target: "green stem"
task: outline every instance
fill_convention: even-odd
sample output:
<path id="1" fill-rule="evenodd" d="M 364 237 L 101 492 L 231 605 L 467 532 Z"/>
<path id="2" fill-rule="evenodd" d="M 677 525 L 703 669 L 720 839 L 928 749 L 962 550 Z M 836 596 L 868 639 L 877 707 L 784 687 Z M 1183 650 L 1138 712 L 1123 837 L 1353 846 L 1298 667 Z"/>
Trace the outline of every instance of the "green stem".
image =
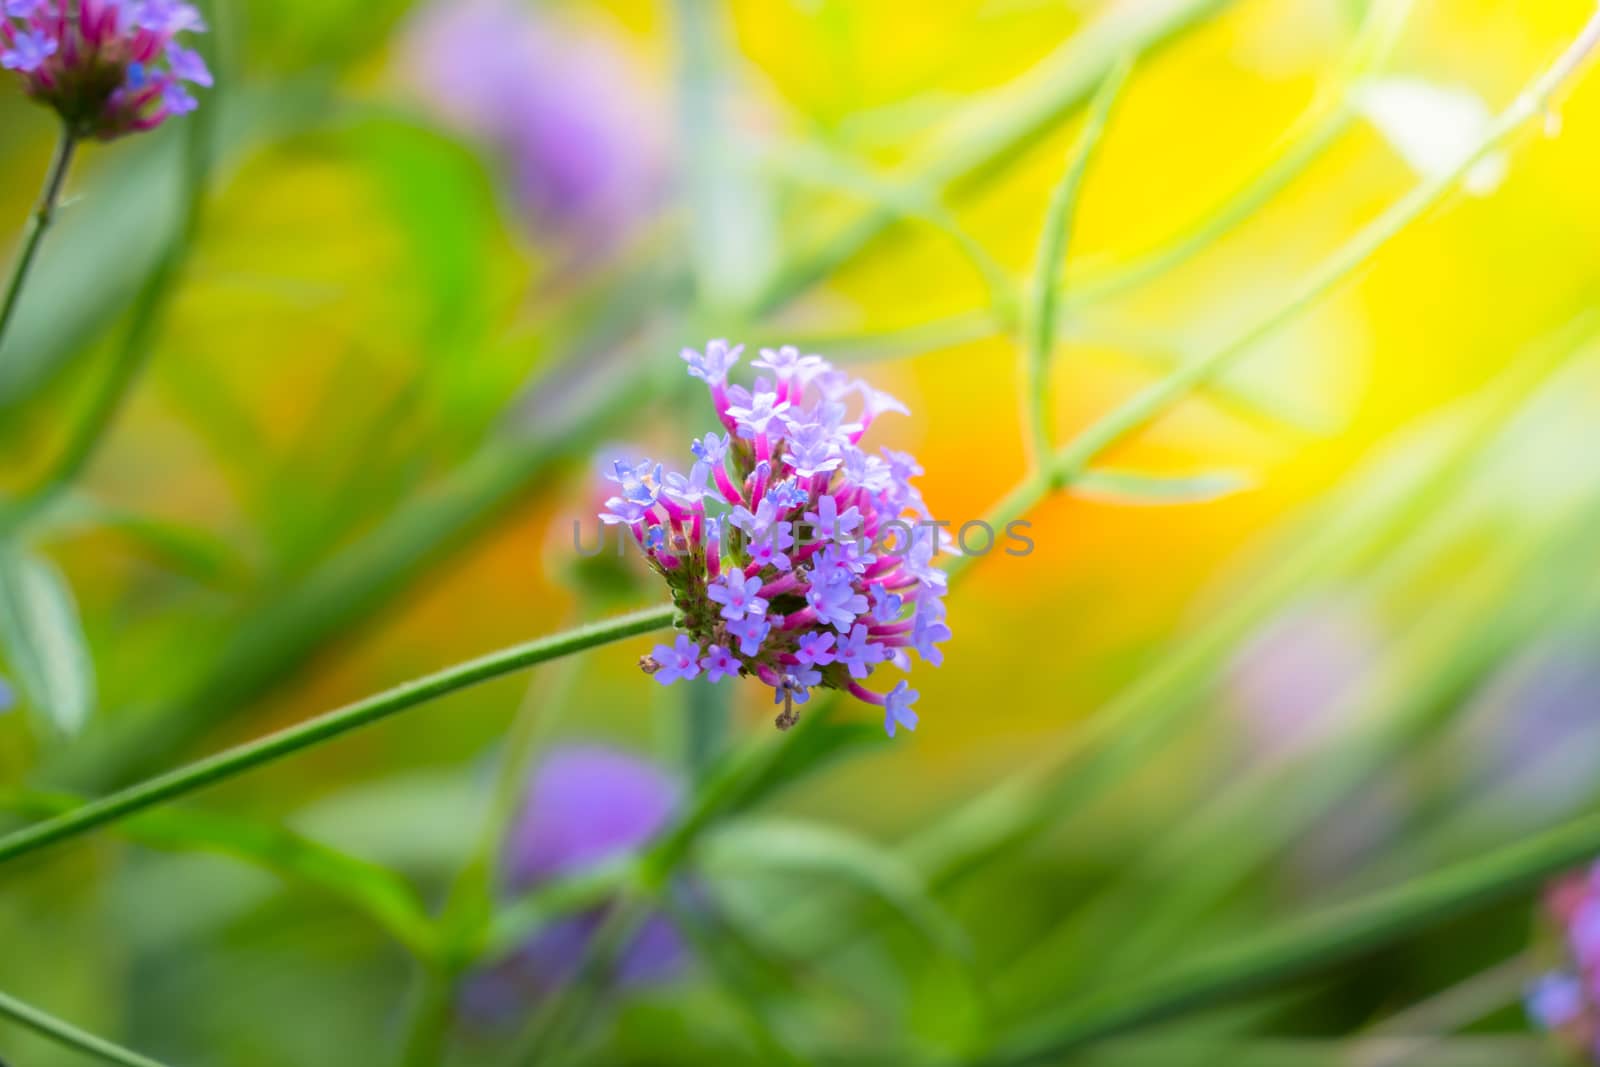
<path id="1" fill-rule="evenodd" d="M 966 111 L 930 149 L 906 168 L 906 185 L 930 192 L 957 190 L 980 181 L 1028 147 L 1065 116 L 1088 101 L 1122 55 L 1149 54 L 1179 38 L 1184 32 L 1229 8 L 1235 0 L 1166 0 L 1120 7 L 1082 31 L 1029 72 Z M 752 306 L 752 317 L 769 314 L 835 271 L 898 219 L 895 211 L 873 205 L 844 223 L 785 267 Z"/>
<path id="2" fill-rule="evenodd" d="M 0 351 L 3 351 L 4 340 L 19 303 L 19 298 L 44 236 L 52 222 L 77 144 L 77 137 L 68 126 L 64 125 L 37 204 L 24 233 L 20 251 L 0 306 Z"/>
<path id="3" fill-rule="evenodd" d="M 178 277 L 199 230 L 207 177 L 212 166 L 217 106 L 208 106 L 189 118 L 185 146 L 186 163 L 178 193 L 182 201 L 177 228 L 138 293 L 127 331 L 107 373 L 100 379 L 88 407 L 74 425 L 64 451 L 35 488 L 28 492 L 20 504 L 25 515 L 39 513 L 79 478 L 110 429 L 146 363 Z M 219 34 L 223 30 L 212 4 L 204 3 L 201 11 Z M 217 57 L 208 57 L 214 74 L 219 74 Z"/>
<path id="4" fill-rule="evenodd" d="M 1309 918 L 1283 930 L 1246 940 L 1229 950 L 1177 965 L 1152 982 L 1096 998 L 1069 1016 L 1020 1039 L 980 1063 L 985 1067 L 1013 1067 L 1060 1062 L 1073 1052 L 1098 1041 L 1242 995 L 1272 989 L 1366 955 L 1447 920 L 1535 887 L 1550 877 L 1590 859 L 1600 848 L 1600 816 L 1592 816 L 1409 884 Z"/>
<path id="5" fill-rule="evenodd" d="M 451 1024 L 456 987 L 455 972 L 448 968 L 426 963 L 420 973 L 412 1011 L 400 1060 L 403 1067 L 438 1067 L 443 1061 L 443 1055 Z"/>
<path id="6" fill-rule="evenodd" d="M 106 1062 L 133 1067 L 166 1067 L 161 1063 L 85 1031 L 6 994 L 0 992 L 0 1015 L 62 1045 L 79 1051 Z"/>
<path id="7" fill-rule="evenodd" d="M 1085 474 L 1091 461 L 1133 432 L 1158 417 L 1343 283 L 1389 242 L 1442 201 L 1473 166 L 1506 143 L 1527 122 L 1546 108 L 1600 41 L 1600 18 L 1598 14 L 1564 55 L 1502 113 L 1471 152 L 1449 172 L 1421 183 L 1330 256 L 1281 304 L 1228 342 L 1160 379 L 1093 424 L 1055 454 L 1045 479 L 1025 484 L 1008 497 L 1008 505 L 1020 506 L 1017 514 L 1041 500 L 1050 483 L 1058 487 L 1069 485 Z"/>
<path id="8" fill-rule="evenodd" d="M 1126 82 L 1134 60 L 1129 55 L 1113 66 L 1094 98 L 1087 121 L 1071 153 L 1065 173 L 1051 197 L 1038 249 L 1034 277 L 1034 290 L 1021 349 L 1023 357 L 1023 420 L 1032 466 L 1039 470 L 1046 462 L 1051 450 L 1049 367 L 1057 343 L 1061 280 L 1082 186 L 1091 161 L 1107 129 L 1112 108 Z"/>
<path id="9" fill-rule="evenodd" d="M 527 667 L 671 625 L 675 610 L 668 604 L 578 628 L 492 653 L 404 684 L 288 728 L 162 774 L 0 839 L 0 863 L 67 839 L 130 814 L 237 775 L 408 709 Z"/>

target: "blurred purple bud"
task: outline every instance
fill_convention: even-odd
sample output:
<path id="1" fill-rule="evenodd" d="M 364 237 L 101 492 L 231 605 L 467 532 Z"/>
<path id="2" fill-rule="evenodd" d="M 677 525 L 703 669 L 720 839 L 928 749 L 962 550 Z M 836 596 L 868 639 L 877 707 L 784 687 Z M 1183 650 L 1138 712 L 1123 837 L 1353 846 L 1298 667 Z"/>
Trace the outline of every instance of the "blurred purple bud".
<path id="1" fill-rule="evenodd" d="M 504 843 L 503 868 L 507 889 L 514 894 L 529 891 L 549 880 L 589 869 L 646 845 L 668 825 L 682 797 L 679 785 L 656 766 L 623 752 L 592 746 L 573 746 L 552 751 L 532 775 L 524 800 Z M 467 982 L 464 995 L 467 1013 L 483 1020 L 506 1020 L 576 976 L 610 908 L 602 906 L 544 927 L 517 952 Z M 678 931 L 664 916 L 650 915 L 617 958 L 612 982 L 620 987 L 657 983 L 674 979 L 684 968 L 688 954 Z"/>
<path id="2" fill-rule="evenodd" d="M 1346 726 L 1337 717 L 1341 705 L 1381 659 L 1383 632 L 1366 607 L 1352 598 L 1332 597 L 1302 604 L 1278 617 L 1254 636 L 1236 657 L 1226 679 L 1242 724 L 1258 754 L 1266 758 L 1285 758 L 1319 746 Z"/>
<path id="3" fill-rule="evenodd" d="M 413 23 L 406 63 L 407 77 L 443 117 L 489 145 L 504 166 L 518 202 L 536 225 L 553 233 L 575 258 L 593 258 L 620 245 L 659 204 L 667 173 L 664 123 L 635 61 L 615 38 L 593 27 L 582 28 L 496 0 L 437 3 Z"/>

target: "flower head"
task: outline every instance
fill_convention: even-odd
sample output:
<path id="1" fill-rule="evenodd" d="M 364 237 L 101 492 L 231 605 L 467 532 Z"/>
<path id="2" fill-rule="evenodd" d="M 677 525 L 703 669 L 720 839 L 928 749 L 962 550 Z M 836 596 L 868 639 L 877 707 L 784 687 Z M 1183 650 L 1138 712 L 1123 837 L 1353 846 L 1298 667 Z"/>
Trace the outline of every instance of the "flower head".
<path id="1" fill-rule="evenodd" d="M 702 351 L 683 350 L 689 374 L 706 383 L 722 427 L 693 441 L 689 478 L 654 464 L 623 466 L 611 474 L 621 493 L 608 501 L 604 521 L 626 526 L 666 584 L 680 612 L 682 632 L 671 646 L 659 646 L 646 664 L 658 681 L 669 682 L 704 670 L 711 682 L 737 676 L 759 679 L 785 708 L 778 725 L 795 722 L 794 708 L 820 687 L 847 691 L 884 711 L 886 732 L 915 728 L 917 693 L 903 679 L 884 692 L 864 685 L 883 667 L 908 668 L 914 654 L 934 666 L 943 661 L 939 644 L 951 637 L 943 604 L 946 580 L 937 558 L 948 549 L 912 481 L 923 472 L 912 457 L 899 452 L 868 453 L 859 440 L 877 414 L 905 410 L 898 402 L 791 346 L 763 350 L 755 365 L 772 376 L 747 386 L 728 382 L 743 348 L 716 339 Z M 685 481 L 698 487 L 692 494 L 675 491 Z"/>
<path id="2" fill-rule="evenodd" d="M 1556 880 L 1545 893 L 1545 908 L 1558 939 L 1564 964 L 1533 981 L 1525 992 L 1525 1008 L 1531 1022 L 1554 1035 L 1574 1056 L 1600 1063 L 1600 950 L 1600 862 Z"/>
<path id="3" fill-rule="evenodd" d="M 26 93 L 56 110 L 75 136 L 106 140 L 157 127 L 169 117 L 189 113 L 199 106 L 188 85 L 211 87 L 214 78 L 200 55 L 176 42 L 178 33 L 205 31 L 205 23 L 192 3 L 176 0 L 8 0 L 0 6 L 0 66 L 24 77 Z"/>

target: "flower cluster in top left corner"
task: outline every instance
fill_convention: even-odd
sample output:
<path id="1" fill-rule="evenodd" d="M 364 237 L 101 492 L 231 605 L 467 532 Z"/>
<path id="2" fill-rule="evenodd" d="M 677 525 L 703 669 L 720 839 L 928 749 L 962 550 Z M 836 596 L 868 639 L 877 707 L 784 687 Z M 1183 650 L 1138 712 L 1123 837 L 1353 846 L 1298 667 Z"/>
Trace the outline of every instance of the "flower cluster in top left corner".
<path id="1" fill-rule="evenodd" d="M 202 56 L 179 42 L 179 34 L 205 31 L 206 24 L 197 7 L 182 0 L 0 0 L 0 67 L 20 74 L 28 95 L 57 111 L 72 136 L 108 140 L 155 128 L 171 116 L 189 113 L 198 107 L 190 86 L 211 87 L 214 79 Z"/>

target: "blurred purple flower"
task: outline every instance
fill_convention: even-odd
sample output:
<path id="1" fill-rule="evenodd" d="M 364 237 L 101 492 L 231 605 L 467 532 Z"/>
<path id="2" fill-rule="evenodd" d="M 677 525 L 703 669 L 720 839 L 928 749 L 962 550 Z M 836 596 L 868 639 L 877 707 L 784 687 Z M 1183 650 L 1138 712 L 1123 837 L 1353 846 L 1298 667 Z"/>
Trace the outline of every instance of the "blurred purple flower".
<path id="1" fill-rule="evenodd" d="M 0 677 L 0 713 L 8 712 L 15 706 L 16 700 L 15 692 L 11 685 L 4 677 Z"/>
<path id="2" fill-rule="evenodd" d="M 1593 713 L 1600 704 L 1600 666 L 1578 640 L 1531 649 L 1506 666 L 1476 699 L 1466 718 L 1465 743 L 1468 751 L 1464 762 L 1474 777 L 1474 792 L 1491 795 L 1506 815 L 1541 819 L 1577 809 L 1596 794 L 1594 767 L 1600 759 L 1600 722 Z"/>
<path id="3" fill-rule="evenodd" d="M 646 845 L 668 825 L 682 797 L 679 785 L 659 768 L 627 753 L 596 746 L 571 746 L 552 751 L 531 776 L 524 800 L 504 843 L 503 868 L 507 891 L 514 894 L 527 892 L 552 879 L 578 873 Z M 464 994 L 469 1014 L 484 1020 L 505 1020 L 576 977 L 591 943 L 609 911 L 602 907 L 548 925 L 514 954 L 469 981 Z M 675 978 L 687 964 L 687 952 L 678 930 L 662 915 L 649 917 L 616 959 L 613 981 L 619 988 L 658 983 Z"/>
<path id="4" fill-rule="evenodd" d="M 536 225 L 553 233 L 578 260 L 596 258 L 620 245 L 659 204 L 668 171 L 663 122 L 655 96 L 644 86 L 637 64 L 616 39 L 596 29 L 579 27 L 497 0 L 438 2 L 415 21 L 406 53 L 406 74 L 442 116 L 489 145 L 505 168 L 517 200 Z"/>
<path id="5" fill-rule="evenodd" d="M 1299 604 L 1270 623 L 1255 635 L 1233 661 L 1226 680 L 1240 718 L 1254 748 L 1265 758 L 1287 758 L 1322 744 L 1346 726 L 1336 718 L 1341 704 L 1381 660 L 1383 632 L 1368 610 L 1356 599 L 1336 596 Z"/>

